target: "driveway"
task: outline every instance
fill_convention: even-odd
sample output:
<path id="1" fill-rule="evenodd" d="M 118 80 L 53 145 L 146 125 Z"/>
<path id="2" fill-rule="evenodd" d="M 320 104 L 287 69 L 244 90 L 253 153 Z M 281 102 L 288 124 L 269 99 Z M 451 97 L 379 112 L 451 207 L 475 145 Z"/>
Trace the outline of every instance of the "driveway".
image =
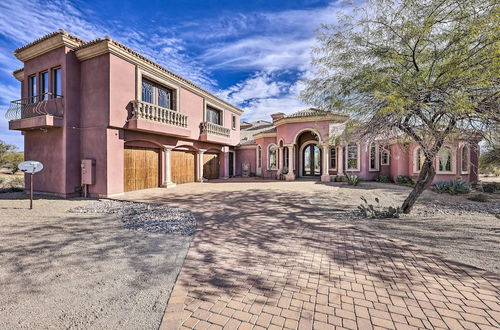
<path id="1" fill-rule="evenodd" d="M 243 184 L 236 179 L 231 181 L 181 185 L 171 190 L 159 189 L 128 193 L 123 198 L 159 203 L 189 208 L 199 219 L 198 228 L 171 296 L 162 323 L 162 329 L 173 329 L 177 327 L 203 329 L 259 329 L 270 328 L 331 329 L 338 327 L 354 329 L 387 328 L 442 328 L 495 329 L 500 327 L 500 279 L 498 275 L 445 259 L 423 249 L 340 219 L 338 215 L 354 203 L 342 195 L 339 187 L 310 181 L 286 182 L 249 180 Z M 317 203 L 335 196 L 335 202 Z M 387 197 L 390 201 L 396 197 L 387 191 Z M 399 197 L 407 192 L 396 192 Z"/>

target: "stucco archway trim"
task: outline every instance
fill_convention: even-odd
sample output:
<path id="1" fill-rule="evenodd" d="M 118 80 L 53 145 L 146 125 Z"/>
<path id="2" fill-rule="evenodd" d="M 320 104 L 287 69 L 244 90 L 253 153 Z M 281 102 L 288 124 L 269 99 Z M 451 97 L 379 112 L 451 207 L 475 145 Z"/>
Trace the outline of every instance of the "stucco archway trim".
<path id="1" fill-rule="evenodd" d="M 322 144 L 323 142 L 323 140 L 321 134 L 316 129 L 312 128 L 303 128 L 296 133 L 294 137 L 293 144 L 297 144 L 299 136 L 303 133 L 307 132 L 311 132 L 313 134 L 318 137 L 319 143 Z"/>

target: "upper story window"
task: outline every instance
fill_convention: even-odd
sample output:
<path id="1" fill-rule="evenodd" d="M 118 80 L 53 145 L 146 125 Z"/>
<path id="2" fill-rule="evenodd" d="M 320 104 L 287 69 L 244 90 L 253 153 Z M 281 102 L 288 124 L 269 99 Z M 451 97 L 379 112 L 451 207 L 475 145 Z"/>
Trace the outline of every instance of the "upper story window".
<path id="1" fill-rule="evenodd" d="M 452 172 L 452 152 L 451 148 L 447 147 L 443 147 L 439 152 L 438 157 L 438 168 L 439 172 Z"/>
<path id="2" fill-rule="evenodd" d="M 52 97 L 54 98 L 58 98 L 62 96 L 62 85 L 61 68 L 56 68 L 52 69 Z"/>
<path id="3" fill-rule="evenodd" d="M 141 98 L 142 101 L 158 105 L 158 106 L 173 110 L 174 110 L 173 90 L 159 85 L 150 81 L 143 79 L 141 85 L 142 89 Z"/>
<path id="4" fill-rule="evenodd" d="M 153 84 L 145 80 L 143 80 L 142 83 L 142 101 L 150 103 L 154 103 L 154 88 Z"/>
<path id="5" fill-rule="evenodd" d="M 349 170 L 359 171 L 359 150 L 357 143 L 349 143 L 347 146 L 347 155 L 346 159 L 347 165 L 346 167 L 348 171 Z"/>
<path id="6" fill-rule="evenodd" d="M 329 165 L 330 169 L 336 169 L 337 167 L 337 154 L 336 147 L 331 147 L 330 150 L 330 163 Z"/>
<path id="7" fill-rule="evenodd" d="M 40 93 L 39 92 L 40 97 L 39 101 L 47 100 L 48 99 L 49 85 L 48 76 L 48 72 L 46 71 L 39 73 L 39 79 L 40 79 L 39 83 Z"/>
<path id="8" fill-rule="evenodd" d="M 216 109 L 209 106 L 207 106 L 206 109 L 206 121 L 209 122 L 219 125 L 222 125 L 222 113 L 221 111 Z"/>
<path id="9" fill-rule="evenodd" d="M 36 75 L 32 75 L 28 77 L 28 94 L 29 102 L 31 103 L 35 103 L 36 101 L 37 90 L 36 87 Z"/>
<path id="10" fill-rule="evenodd" d="M 232 118 L 232 129 L 235 130 L 236 128 L 236 117 L 233 113 Z"/>

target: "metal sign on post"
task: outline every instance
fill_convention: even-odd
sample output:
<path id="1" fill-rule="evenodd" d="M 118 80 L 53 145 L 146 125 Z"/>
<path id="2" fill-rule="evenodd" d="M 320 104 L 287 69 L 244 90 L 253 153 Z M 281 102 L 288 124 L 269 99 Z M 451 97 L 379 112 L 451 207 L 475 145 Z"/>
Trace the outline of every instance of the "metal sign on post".
<path id="1" fill-rule="evenodd" d="M 41 162 L 35 161 L 26 161 L 21 163 L 18 167 L 21 171 L 25 173 L 30 174 L 30 209 L 32 209 L 33 199 L 33 175 L 38 172 L 39 172 L 43 169 L 43 165 Z"/>

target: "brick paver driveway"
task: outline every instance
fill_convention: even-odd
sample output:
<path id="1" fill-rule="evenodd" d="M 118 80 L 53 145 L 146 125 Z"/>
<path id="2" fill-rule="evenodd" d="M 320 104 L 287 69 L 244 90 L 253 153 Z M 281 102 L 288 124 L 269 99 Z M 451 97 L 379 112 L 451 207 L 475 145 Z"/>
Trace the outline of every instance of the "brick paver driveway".
<path id="1" fill-rule="evenodd" d="M 328 207 L 318 207 L 314 201 L 335 193 L 338 188 L 311 182 L 253 182 L 241 183 L 230 181 L 225 183 L 186 184 L 171 190 L 158 189 L 127 194 L 125 198 L 155 202 L 162 202 L 191 209 L 199 219 L 198 231 L 193 241 L 171 297 L 161 327 L 165 329 L 173 329 L 178 327 L 202 329 L 298 328 L 302 329 L 439 328 L 495 329 L 500 326 L 499 276 L 449 261 L 398 240 L 394 240 L 335 219 L 335 212 L 343 208 L 342 202 Z"/>

